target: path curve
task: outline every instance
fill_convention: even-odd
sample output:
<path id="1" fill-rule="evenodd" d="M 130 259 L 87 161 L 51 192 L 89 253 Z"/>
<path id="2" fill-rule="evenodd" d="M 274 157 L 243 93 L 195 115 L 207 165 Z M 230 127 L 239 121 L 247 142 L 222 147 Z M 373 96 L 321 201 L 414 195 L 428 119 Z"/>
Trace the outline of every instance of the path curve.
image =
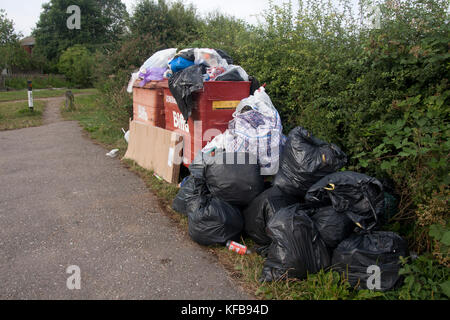
<path id="1" fill-rule="evenodd" d="M 119 160 L 105 157 L 107 150 L 86 138 L 76 121 L 60 121 L 58 106 L 64 101 L 51 98 L 45 117 L 47 124 L 37 127 L 0 132 L 0 178 L 0 299 L 247 299 L 251 298 L 232 282 L 223 266 L 219 264 L 216 258 L 188 238 L 162 211 L 155 196 L 147 188 L 141 179 L 121 165 Z M 69 275 L 65 270 L 72 265 L 79 266 L 81 273 L 81 290 L 69 290 L 66 285 Z"/>

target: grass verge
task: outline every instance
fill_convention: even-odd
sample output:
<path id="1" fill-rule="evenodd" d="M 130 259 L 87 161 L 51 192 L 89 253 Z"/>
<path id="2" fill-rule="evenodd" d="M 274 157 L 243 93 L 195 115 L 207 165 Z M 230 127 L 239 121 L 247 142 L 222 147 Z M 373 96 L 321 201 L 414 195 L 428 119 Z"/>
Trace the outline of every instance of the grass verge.
<path id="1" fill-rule="evenodd" d="M 14 91 L 0 92 L 0 102 L 19 100 L 28 100 L 27 90 L 17 90 L 19 91 Z M 63 96 L 68 89 L 45 89 L 41 90 L 33 90 L 33 98 L 36 99 L 40 98 L 59 97 Z M 75 94 L 92 93 L 92 94 L 97 93 L 97 89 L 70 89 L 74 95 Z"/>
<path id="2" fill-rule="evenodd" d="M 0 103 L 0 130 L 8 130 L 17 129 L 42 125 L 43 117 L 43 113 L 45 106 L 45 102 L 41 101 L 34 101 L 34 111 L 30 111 L 29 107 L 27 102 L 12 102 Z"/>
<path id="3" fill-rule="evenodd" d="M 344 277 L 333 271 L 320 271 L 319 273 L 310 275 L 304 281 L 292 280 L 286 280 L 269 283 L 262 283 L 258 282 L 263 266 L 263 258 L 254 253 L 249 255 L 241 256 L 220 246 L 213 246 L 205 249 L 217 257 L 220 263 L 228 270 L 231 277 L 249 293 L 260 299 L 305 300 L 345 300 L 384 299 L 414 299 L 418 295 L 411 295 L 401 294 L 402 290 L 410 291 L 406 285 L 398 291 L 391 291 L 387 293 L 365 290 L 354 290 Z M 122 120 L 127 118 L 122 110 L 113 109 L 104 105 L 97 94 L 88 96 L 82 96 L 77 98 L 75 111 L 68 111 L 62 110 L 63 117 L 68 120 L 78 120 L 82 127 L 88 132 L 90 137 L 106 147 L 119 149 L 119 156 L 123 156 L 127 147 L 121 128 L 127 128 L 129 124 Z M 133 161 L 123 159 L 122 163 L 131 171 L 136 173 L 157 196 L 165 213 L 186 233 L 188 229 L 187 217 L 181 215 L 172 210 L 171 204 L 178 190 L 176 186 L 160 180 L 154 176 L 152 172 L 142 168 Z M 425 273 L 422 266 L 417 266 L 415 270 L 418 277 Z M 410 282 L 409 286 L 420 284 L 422 278 L 418 279 L 413 278 Z M 251 248 L 254 244 L 245 238 L 240 241 Z M 436 290 L 430 287 L 430 293 L 426 295 L 424 299 L 430 298 Z"/>

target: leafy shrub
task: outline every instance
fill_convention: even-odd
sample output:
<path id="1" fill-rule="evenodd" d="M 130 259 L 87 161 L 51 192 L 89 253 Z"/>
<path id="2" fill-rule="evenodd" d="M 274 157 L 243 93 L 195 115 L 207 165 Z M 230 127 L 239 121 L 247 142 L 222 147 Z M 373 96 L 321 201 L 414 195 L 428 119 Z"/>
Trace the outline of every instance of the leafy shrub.
<path id="1" fill-rule="evenodd" d="M 75 86 L 80 87 L 88 87 L 92 86 L 93 80 L 94 62 L 89 52 L 86 47 L 80 45 L 76 45 L 69 48 L 63 52 L 59 60 L 58 67 L 59 71 L 66 76 L 66 79 Z"/>
<path id="2" fill-rule="evenodd" d="M 5 78 L 5 85 L 10 88 L 18 90 L 27 88 L 27 81 L 31 80 L 33 85 L 33 89 L 56 88 L 60 88 L 67 87 L 69 85 L 63 76 L 59 75 L 30 75 L 32 76 L 10 77 Z"/>
<path id="3" fill-rule="evenodd" d="M 386 298 L 393 298 L 393 297 L 404 300 L 433 300 L 446 299 L 450 298 L 450 268 L 438 264 L 435 260 L 428 256 L 423 255 L 408 264 L 406 258 L 403 262 L 403 267 L 400 271 L 400 273 L 404 278 L 404 285 L 398 290 L 386 294 Z"/>

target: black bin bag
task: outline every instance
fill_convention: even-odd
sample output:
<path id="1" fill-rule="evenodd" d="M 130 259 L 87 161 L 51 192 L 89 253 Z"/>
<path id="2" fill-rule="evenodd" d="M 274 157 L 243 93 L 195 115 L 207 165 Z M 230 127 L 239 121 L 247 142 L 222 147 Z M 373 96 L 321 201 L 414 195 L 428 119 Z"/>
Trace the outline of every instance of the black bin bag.
<path id="1" fill-rule="evenodd" d="M 190 237 L 196 242 L 202 245 L 214 245 L 216 244 L 225 245 L 228 240 L 239 240 L 244 224 L 243 218 L 239 210 L 235 207 L 209 194 L 202 180 L 194 177 L 195 189 L 194 196 L 190 199 L 187 205 L 188 217 L 188 229 Z"/>
<path id="2" fill-rule="evenodd" d="M 314 214 L 311 218 L 313 221 L 322 239 L 326 245 L 330 249 L 334 249 L 345 239 L 351 234 L 355 226 L 355 224 L 349 219 L 345 213 L 336 212 L 332 206 L 317 209 Z"/>
<path id="3" fill-rule="evenodd" d="M 268 250 L 268 255 L 264 265 L 260 281 L 264 281 L 268 282 L 282 279 L 286 277 L 302 279 L 306 278 L 308 273 L 316 273 L 321 269 L 329 266 L 330 262 L 330 257 L 325 244 L 320 237 L 315 225 L 306 212 L 302 210 L 302 205 L 296 204 L 284 208 L 278 211 L 268 224 L 268 232 L 272 242 Z"/>
<path id="4" fill-rule="evenodd" d="M 383 215 L 384 211 L 384 193 L 382 183 L 374 178 L 363 174 L 349 171 L 344 171 L 331 174 L 325 177 L 312 186 L 308 191 L 305 197 L 306 202 L 315 205 L 331 204 L 337 212 L 343 212 L 359 227 L 364 230 L 370 230 L 377 226 Z"/>
<path id="5" fill-rule="evenodd" d="M 197 65 L 193 65 L 185 69 L 177 72 L 170 77 L 168 81 L 169 89 L 176 101 L 179 109 L 182 114 L 184 119 L 186 122 L 191 115 L 193 109 L 195 105 L 192 96 L 194 92 L 203 88 L 203 70 L 201 66 Z"/>
<path id="6" fill-rule="evenodd" d="M 274 180 L 274 185 L 278 187 L 287 194 L 303 198 L 309 188 L 323 177 L 340 169 L 346 164 L 347 158 L 345 154 L 336 145 L 325 142 L 315 137 L 302 127 L 295 127 L 289 134 L 287 142 L 283 149 L 281 157 L 279 170 Z"/>
<path id="7" fill-rule="evenodd" d="M 339 244 L 333 253 L 332 262 L 332 269 L 339 272 L 345 276 L 351 285 L 360 289 L 368 289 L 367 284 L 370 276 L 370 283 L 373 287 L 369 289 L 376 289 L 376 282 L 374 277 L 374 271 L 367 269 L 371 266 L 378 266 L 380 271 L 380 285 L 379 290 L 386 291 L 395 288 L 396 284 L 400 284 L 400 277 L 398 273 L 401 266 L 399 256 L 407 257 L 408 253 L 407 243 L 396 233 L 384 231 L 374 231 L 368 233 L 354 234 Z"/>
<path id="8" fill-rule="evenodd" d="M 257 245 L 264 246 L 270 245 L 271 240 L 266 231 L 267 224 L 277 211 L 281 209 L 297 202 L 296 199 L 286 196 L 276 187 L 271 187 L 263 192 L 255 198 L 243 212 L 244 220 L 244 231 Z"/>
<path id="9" fill-rule="evenodd" d="M 227 202 L 232 205 L 245 207 L 257 196 L 264 191 L 264 178 L 260 173 L 260 168 L 257 163 L 256 158 L 248 153 L 236 153 L 216 152 L 215 157 L 205 158 L 205 175 L 207 187 L 213 196 Z"/>
<path id="10" fill-rule="evenodd" d="M 195 189 L 195 185 L 194 176 L 190 175 L 181 187 L 177 194 L 172 203 L 172 209 L 173 209 L 177 212 L 184 215 L 187 215 L 187 203 L 194 195 Z"/>

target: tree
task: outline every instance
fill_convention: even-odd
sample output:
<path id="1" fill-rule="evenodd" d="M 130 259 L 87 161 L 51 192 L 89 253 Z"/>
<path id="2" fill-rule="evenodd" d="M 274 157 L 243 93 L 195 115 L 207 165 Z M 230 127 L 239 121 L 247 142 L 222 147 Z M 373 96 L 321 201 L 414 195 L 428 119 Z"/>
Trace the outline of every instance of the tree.
<path id="1" fill-rule="evenodd" d="M 103 45 L 117 41 L 125 31 L 125 22 L 128 17 L 126 7 L 121 0 L 80 0 L 76 1 L 76 5 L 80 7 L 81 13 L 81 29 L 69 29 L 67 26 L 67 20 L 72 13 L 67 13 L 67 8 L 75 2 L 72 0 L 49 0 L 51 1 L 42 5 L 43 10 L 33 34 L 36 39 L 36 51 L 50 60 L 56 61 L 64 50 L 77 44 L 81 44 L 92 50 Z"/>
<path id="2" fill-rule="evenodd" d="M 28 68 L 30 64 L 30 58 L 20 45 L 19 43 L 20 33 L 16 33 L 14 29 L 14 24 L 12 20 L 8 19 L 5 10 L 0 9 L 0 69 L 9 68 L 14 68 L 23 70 Z"/>
<path id="3" fill-rule="evenodd" d="M 5 10 L 1 9 L 0 10 L 0 46 L 1 46 L 12 43 L 19 40 L 20 34 L 15 33 L 14 28 L 14 24 L 12 20 L 8 19 Z"/>
<path id="4" fill-rule="evenodd" d="M 74 85 L 84 87 L 88 87 L 92 85 L 93 71 L 93 59 L 90 53 L 87 48 L 81 45 L 76 45 L 69 48 L 62 53 L 59 60 L 58 67 L 59 71 L 66 76 L 66 79 Z"/>
<path id="5" fill-rule="evenodd" d="M 196 9 L 191 5 L 186 5 L 179 1 L 173 2 L 169 4 L 164 0 L 140 0 L 136 5 L 135 9 L 129 23 L 132 37 L 137 38 L 142 38 L 150 35 L 157 38 L 158 42 L 166 45 L 167 47 L 174 46 L 189 42 L 197 38 L 197 33 L 198 27 L 202 22 L 196 14 Z"/>

